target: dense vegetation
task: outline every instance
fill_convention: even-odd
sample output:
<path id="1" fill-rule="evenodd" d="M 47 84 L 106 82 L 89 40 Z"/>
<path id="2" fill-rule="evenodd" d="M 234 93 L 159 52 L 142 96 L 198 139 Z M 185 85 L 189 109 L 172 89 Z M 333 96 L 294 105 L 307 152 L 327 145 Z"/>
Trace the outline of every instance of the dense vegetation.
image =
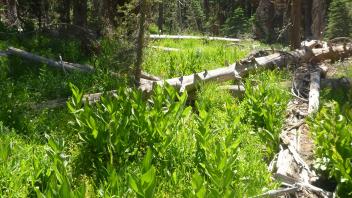
<path id="1" fill-rule="evenodd" d="M 0 197 L 249 197 L 262 194 L 272 189 L 277 189 L 280 184 L 274 180 L 268 166 L 278 151 L 288 102 L 292 95 L 282 82 L 291 81 L 292 72 L 285 69 L 269 71 L 259 70 L 250 73 L 234 83 L 244 85 L 245 89 L 243 95 L 235 97 L 221 87 L 230 83 L 197 83 L 195 93 L 182 93 L 170 86 L 156 86 L 150 94 L 146 95 L 134 85 L 139 81 L 138 73 L 142 70 L 165 79 L 227 66 L 245 57 L 254 50 L 272 49 L 263 53 L 296 47 L 288 44 L 311 38 L 317 39 L 352 36 L 352 3 L 347 0 L 318 1 L 314 0 L 301 1 L 297 14 L 291 14 L 291 0 L 232 1 L 228 0 L 135 0 L 131 1 L 121 0 L 40 0 L 36 1 L 20 0 L 0 0 Z M 337 184 L 336 191 L 340 197 L 350 197 L 352 186 L 352 117 L 351 90 L 342 89 L 324 90 L 322 106 L 318 113 L 309 117 L 308 122 L 315 145 L 316 169 Z M 82 73 L 50 68 L 45 64 L 41 64 L 3 53 L 10 45 L 48 58 L 90 65 L 95 69 L 94 73 Z M 206 40 L 148 40 L 148 34 L 182 34 L 192 35 L 236 37 L 243 39 L 234 43 Z M 83 94 L 104 92 L 99 102 L 84 105 Z M 352 77 L 352 71 L 343 71 L 345 76 Z M 65 103 L 54 107 L 49 105 L 58 103 Z M 292 37 L 292 32 L 299 33 Z"/>
<path id="2" fill-rule="evenodd" d="M 127 85 L 122 79 L 117 83 L 106 79 L 104 70 L 93 76 L 71 73 L 66 75 L 60 71 L 52 71 L 43 66 L 38 70 L 34 68 L 35 64 L 23 61 L 14 63 L 2 60 L 2 68 L 9 68 L 9 73 L 3 76 L 1 96 L 2 100 L 1 111 L 1 171 L 2 196 L 27 196 L 31 195 L 62 196 L 107 196 L 118 195 L 123 196 L 135 194 L 142 196 L 169 196 L 173 195 L 186 196 L 202 196 L 206 195 L 221 196 L 240 196 L 255 195 L 275 187 L 266 166 L 277 149 L 279 134 L 288 97 L 287 92 L 277 87 L 277 82 L 286 76 L 277 72 L 272 72 L 255 75 L 248 79 L 247 90 L 243 100 L 237 101 L 229 94 L 220 89 L 214 84 L 201 85 L 193 108 L 186 103 L 187 94 L 178 95 L 173 88 L 157 88 L 148 101 L 144 101 L 140 91 L 126 89 Z M 159 43 L 174 47 L 193 46 L 180 53 L 190 58 L 198 53 L 196 69 L 210 68 L 201 57 L 207 57 L 216 66 L 227 60 L 239 59 L 245 55 L 246 49 L 214 43 L 205 44 L 200 41 L 183 42 L 177 45 L 169 40 Z M 171 76 L 190 72 L 191 68 L 186 67 L 193 58 L 182 59 L 178 54 L 151 50 L 145 63 L 147 69 L 153 60 L 155 74 Z M 68 103 L 68 108 L 49 109 L 34 111 L 30 109 L 30 103 L 70 95 L 70 88 L 73 96 Z M 108 90 L 112 87 L 118 90 L 115 96 L 106 95 L 100 104 L 82 107 L 81 100 L 83 92 Z M 43 37 L 34 36 L 32 42 L 39 38 L 43 41 L 40 47 L 54 43 L 59 46 L 60 42 Z M 160 62 L 175 60 L 174 67 L 165 68 Z M 263 82 L 258 88 L 252 87 L 250 82 L 259 80 Z M 77 50 L 74 46 L 66 48 L 73 56 Z M 214 49 L 221 49 L 226 53 L 209 53 Z M 42 53 L 50 57 L 55 53 L 47 51 Z M 10 71 L 15 66 L 22 68 Z M 77 61 L 85 60 L 78 56 Z"/>

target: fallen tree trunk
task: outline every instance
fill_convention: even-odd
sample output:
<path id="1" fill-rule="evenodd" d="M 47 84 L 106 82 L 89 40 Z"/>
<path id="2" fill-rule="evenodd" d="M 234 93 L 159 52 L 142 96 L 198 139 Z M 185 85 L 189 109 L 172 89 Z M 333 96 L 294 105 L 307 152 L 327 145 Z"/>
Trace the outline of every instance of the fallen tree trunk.
<path id="1" fill-rule="evenodd" d="M 8 54 L 13 55 L 19 56 L 23 58 L 31 60 L 37 62 L 43 63 L 48 65 L 59 69 L 76 70 L 83 72 L 93 72 L 94 70 L 95 69 L 90 66 L 78 64 L 70 63 L 63 61 L 56 61 L 40 56 L 27 52 L 23 50 L 11 47 L 9 48 L 8 49 Z"/>
<path id="2" fill-rule="evenodd" d="M 41 63 L 43 63 L 56 68 L 59 69 L 75 70 L 83 72 L 87 72 L 90 73 L 95 71 L 93 67 L 89 65 L 84 65 L 75 63 L 71 63 L 63 61 L 57 61 L 40 56 L 27 52 L 23 50 L 11 47 L 9 47 L 7 51 L 8 52 L 0 52 L 0 56 L 16 55 L 29 60 Z M 154 81 L 159 81 L 162 80 L 158 77 L 147 73 L 143 71 L 142 70 L 141 77 L 142 78 Z M 113 72 L 111 72 L 112 75 L 117 76 L 118 76 L 118 74 Z"/>
<path id="3" fill-rule="evenodd" d="M 169 51 L 167 52 L 174 51 L 180 51 L 180 49 L 176 48 L 165 47 L 159 46 L 151 46 L 151 48 L 160 50 L 165 51 Z"/>
<path id="4" fill-rule="evenodd" d="M 277 52 L 269 55 L 256 57 L 256 55 L 252 55 L 248 58 L 242 60 L 227 67 L 207 71 L 207 70 L 199 73 L 163 80 L 148 76 L 141 80 L 140 87 L 141 90 L 146 93 L 150 93 L 153 89 L 155 85 L 163 86 L 167 84 L 175 88 L 180 92 L 189 91 L 194 91 L 198 84 L 211 81 L 222 82 L 232 80 L 240 79 L 249 72 L 258 68 L 269 68 L 282 67 L 293 63 L 297 64 L 313 62 L 319 62 L 328 59 L 343 58 L 352 55 L 352 42 L 347 44 L 343 44 L 321 48 L 315 48 L 311 49 L 307 47 L 289 52 Z"/>
<path id="5" fill-rule="evenodd" d="M 194 36 L 176 35 L 159 35 L 151 34 L 150 37 L 152 39 L 186 39 L 203 40 L 211 40 L 224 41 L 237 42 L 241 41 L 240 39 L 232 38 L 216 37 L 198 36 Z"/>
<path id="6" fill-rule="evenodd" d="M 308 110 L 308 114 L 314 113 L 318 111 L 319 107 L 319 99 L 320 93 L 319 95 L 320 87 L 320 83 L 321 73 L 320 71 L 316 71 L 309 74 L 311 75 L 310 80 L 310 88 L 309 97 Z"/>

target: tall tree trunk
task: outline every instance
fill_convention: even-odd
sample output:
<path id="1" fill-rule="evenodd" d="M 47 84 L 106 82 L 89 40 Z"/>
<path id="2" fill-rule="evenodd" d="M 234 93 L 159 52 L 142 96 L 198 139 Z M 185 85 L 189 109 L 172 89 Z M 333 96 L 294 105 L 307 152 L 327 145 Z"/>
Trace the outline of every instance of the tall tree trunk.
<path id="1" fill-rule="evenodd" d="M 311 37 L 312 35 L 311 27 L 312 25 L 312 0 L 305 0 L 301 3 L 303 3 L 304 19 L 304 37 L 307 38 Z"/>
<path id="2" fill-rule="evenodd" d="M 74 0 L 73 8 L 73 24 L 82 27 L 86 27 L 87 25 L 87 0 Z"/>
<path id="3" fill-rule="evenodd" d="M 135 83 L 138 88 L 140 85 L 140 81 L 142 68 L 143 58 L 144 38 L 145 26 L 144 28 L 145 23 L 145 19 L 146 11 L 145 12 L 146 6 L 146 0 L 139 0 L 139 26 L 137 42 L 136 47 L 136 57 L 137 59 L 135 65 Z"/>
<path id="4" fill-rule="evenodd" d="M 93 20 L 94 28 L 96 32 L 96 33 L 99 37 L 102 33 L 103 25 L 102 23 L 103 19 L 102 13 L 103 9 L 103 4 L 101 0 L 94 0 L 92 1 L 93 7 L 93 11 L 92 16 L 93 14 Z"/>
<path id="5" fill-rule="evenodd" d="M 59 9 L 59 19 L 61 23 L 69 24 L 70 22 L 70 12 L 71 4 L 71 0 L 60 0 Z"/>
<path id="6" fill-rule="evenodd" d="M 164 3 L 162 0 L 160 3 L 159 1 L 158 14 L 158 27 L 160 32 L 158 33 L 162 33 L 163 32 L 164 16 Z"/>
<path id="7" fill-rule="evenodd" d="M 203 0 L 203 3 L 205 15 L 207 21 L 208 21 L 210 12 L 210 7 L 209 0 Z"/>
<path id="8" fill-rule="evenodd" d="M 17 0 L 7 0 L 7 13 L 6 11 L 7 18 L 9 25 L 14 26 L 18 26 L 19 22 L 18 20 L 17 5 Z"/>
<path id="9" fill-rule="evenodd" d="M 325 18 L 326 16 L 327 4 L 326 0 L 313 0 L 312 7 L 312 24 L 311 29 L 314 39 L 316 39 L 320 40 L 323 38 L 323 34 L 326 24 Z"/>
<path id="10" fill-rule="evenodd" d="M 270 0 L 260 0 L 255 16 L 256 16 L 256 19 L 254 27 L 254 31 L 256 38 L 265 40 L 269 42 L 271 41 L 273 37 L 274 27 L 273 23 L 274 13 L 274 6 L 272 1 Z"/>
<path id="11" fill-rule="evenodd" d="M 291 49 L 296 49 L 300 47 L 301 37 L 301 0 L 292 0 L 291 17 L 292 25 L 290 31 L 290 39 Z"/>

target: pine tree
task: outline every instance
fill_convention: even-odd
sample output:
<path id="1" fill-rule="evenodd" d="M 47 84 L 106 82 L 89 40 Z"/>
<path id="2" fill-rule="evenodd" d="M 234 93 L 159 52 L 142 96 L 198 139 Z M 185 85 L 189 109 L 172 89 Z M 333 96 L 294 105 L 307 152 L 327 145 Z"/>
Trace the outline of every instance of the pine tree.
<path id="1" fill-rule="evenodd" d="M 351 34 L 352 30 L 352 19 L 350 15 L 349 16 L 349 11 L 347 5 L 347 1 L 345 0 L 333 0 L 330 5 L 329 10 L 329 17 L 327 31 L 327 36 L 328 38 L 341 37 L 348 36 Z"/>

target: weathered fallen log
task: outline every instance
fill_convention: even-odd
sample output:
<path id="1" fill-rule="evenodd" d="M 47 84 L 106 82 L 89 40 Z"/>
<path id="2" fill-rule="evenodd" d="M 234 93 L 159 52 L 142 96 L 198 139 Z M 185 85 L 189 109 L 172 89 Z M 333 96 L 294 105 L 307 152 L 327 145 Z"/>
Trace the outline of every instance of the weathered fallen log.
<path id="1" fill-rule="evenodd" d="M 317 63 L 329 59 L 334 61 L 335 60 L 346 58 L 352 55 L 352 42 L 347 44 L 341 44 L 333 46 L 321 48 L 316 48 L 310 49 L 307 47 L 293 51 L 289 52 L 278 52 L 265 56 L 252 58 L 251 60 L 246 59 L 241 61 L 239 65 L 236 67 L 237 71 L 241 74 L 246 71 L 257 67 L 268 68 L 280 67 L 284 67 L 290 64 L 296 64 L 298 65 L 302 63 L 311 63 L 309 62 Z"/>
<path id="2" fill-rule="evenodd" d="M 159 46 L 151 46 L 151 48 L 160 50 L 165 51 L 171 52 L 172 51 L 180 51 L 180 49 L 176 48 L 165 47 Z"/>
<path id="3" fill-rule="evenodd" d="M 226 85 L 218 87 L 222 90 L 225 90 L 230 92 L 232 96 L 237 97 L 242 97 L 244 96 L 245 88 L 243 85 Z"/>
<path id="4" fill-rule="evenodd" d="M 232 38 L 216 37 L 198 36 L 194 36 L 176 35 L 159 35 L 151 34 L 150 37 L 152 39 L 187 39 L 204 40 L 211 40 L 224 41 L 237 42 L 241 41 L 240 39 Z"/>
<path id="5" fill-rule="evenodd" d="M 0 57 L 4 56 L 8 56 L 8 52 L 2 51 L 0 51 Z"/>
<path id="6" fill-rule="evenodd" d="M 51 109 L 65 106 L 67 101 L 70 99 L 68 98 L 60 98 L 62 99 L 58 99 L 46 101 L 38 104 L 39 103 L 31 103 L 29 106 L 32 108 L 30 109 L 41 110 L 47 108 Z M 104 93 L 104 92 L 99 92 L 101 93 L 87 94 L 83 95 L 82 99 L 82 103 L 85 104 L 93 104 L 99 101 L 100 101 L 101 97 Z M 105 92 L 106 94 L 113 94 L 117 92 L 114 90 L 111 91 Z"/>
<path id="7" fill-rule="evenodd" d="M 83 72 L 92 72 L 95 70 L 91 66 L 78 64 L 70 63 L 63 61 L 57 61 L 33 54 L 17 48 L 10 47 L 9 49 L 8 47 L 8 54 L 13 55 L 19 56 L 23 58 L 31 60 L 37 62 L 43 63 L 48 65 L 59 69 L 76 70 Z"/>
<path id="8" fill-rule="evenodd" d="M 202 72 L 186 76 L 183 76 L 165 80 L 165 81 L 150 82 L 146 81 L 145 82 L 141 82 L 141 87 L 140 87 L 143 91 L 148 93 L 148 92 L 152 91 L 153 87 L 153 84 L 157 84 L 161 86 L 162 86 L 166 83 L 175 88 L 181 92 L 188 91 L 193 91 L 198 83 L 203 83 L 207 82 L 212 81 L 222 82 L 232 80 L 239 79 L 240 77 L 237 72 L 234 65 L 230 65 L 229 67 L 221 68 L 216 69 L 207 71 L 208 70 L 206 70 Z"/>
<path id="9" fill-rule="evenodd" d="M 318 40 L 312 40 L 308 41 L 303 41 L 301 44 L 301 48 L 307 47 L 311 49 L 316 48 L 323 48 L 328 47 L 328 43 L 324 41 Z"/>
<path id="10" fill-rule="evenodd" d="M 198 84 L 213 81 L 221 82 L 238 79 L 245 75 L 249 72 L 257 68 L 269 68 L 282 67 L 293 63 L 298 64 L 312 62 L 318 62 L 329 59 L 343 58 L 352 55 L 352 43 L 342 44 L 321 48 L 315 48 L 311 49 L 307 47 L 290 52 L 278 52 L 268 55 L 260 57 L 252 56 L 242 60 L 227 67 L 211 70 L 189 75 L 164 80 L 160 80 L 157 78 L 145 76 L 145 79 L 141 79 L 140 88 L 143 92 L 150 93 L 155 85 L 164 86 L 162 85 L 168 84 L 181 92 L 188 91 L 194 91 Z M 160 35 L 163 36 L 168 37 L 168 35 Z"/>
<path id="11" fill-rule="evenodd" d="M 309 97 L 308 110 L 308 114 L 314 113 L 318 111 L 319 107 L 319 99 L 320 93 L 319 95 L 320 87 L 320 83 L 321 73 L 320 71 L 316 71 L 309 74 L 311 75 L 310 80 L 310 88 Z"/>
<path id="12" fill-rule="evenodd" d="M 263 194 L 256 196 L 250 198 L 257 198 L 266 197 L 264 198 L 271 197 L 277 197 L 287 194 L 293 193 L 299 191 L 299 187 L 290 187 L 288 188 L 275 190 L 271 190 Z"/>
<path id="13" fill-rule="evenodd" d="M 23 50 L 11 47 L 6 51 L 8 52 L 4 52 L 0 53 L 0 57 L 2 53 L 4 56 L 13 55 L 19 56 L 26 59 L 37 62 L 43 63 L 56 68 L 58 69 L 77 70 L 83 72 L 93 72 L 95 71 L 93 67 L 89 65 L 84 65 L 75 63 L 71 63 L 63 61 L 57 61 L 40 56 L 27 52 Z M 142 70 L 141 77 L 141 78 L 148 79 L 148 80 L 157 81 L 161 80 L 159 77 L 149 74 L 143 71 Z M 110 73 L 113 75 L 118 76 L 118 74 L 113 72 Z"/>

